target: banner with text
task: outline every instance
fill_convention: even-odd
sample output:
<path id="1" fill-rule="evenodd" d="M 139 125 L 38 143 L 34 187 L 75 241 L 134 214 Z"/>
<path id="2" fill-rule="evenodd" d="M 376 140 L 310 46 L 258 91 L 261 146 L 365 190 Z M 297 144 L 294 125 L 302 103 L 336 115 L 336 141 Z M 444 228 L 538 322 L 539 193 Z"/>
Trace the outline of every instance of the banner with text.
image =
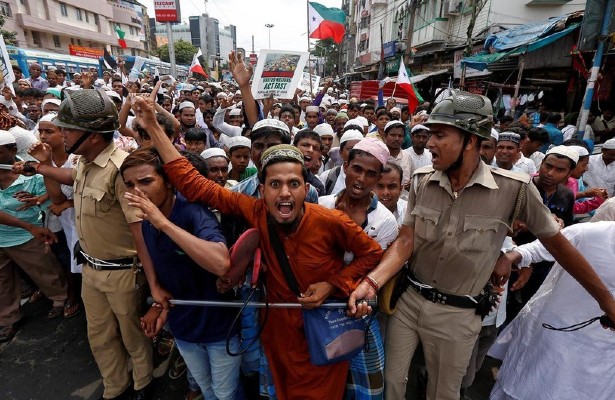
<path id="1" fill-rule="evenodd" d="M 311 76 L 311 86 L 310 83 L 310 72 L 303 72 L 302 79 L 299 87 L 307 92 L 315 94 L 318 93 L 318 90 L 321 78 L 320 76 L 313 74 Z"/>
<path id="2" fill-rule="evenodd" d="M 89 58 L 98 59 L 104 55 L 104 49 L 97 49 L 88 47 L 69 45 L 69 52 L 71 55 Z"/>
<path id="3" fill-rule="evenodd" d="M 0 82 L 9 87 L 14 94 L 14 91 L 12 83 L 15 81 L 15 77 L 4 39 L 2 35 L 0 35 Z"/>
<path id="4" fill-rule="evenodd" d="M 299 84 L 303 76 L 303 71 L 306 65 L 308 57 L 308 52 L 277 51 L 273 50 L 261 50 L 258 59 L 252 84 L 252 89 L 255 99 L 263 99 L 272 96 L 279 99 L 292 99 Z"/>
<path id="5" fill-rule="evenodd" d="M 154 0 L 155 18 L 157 22 L 181 22 L 180 4 L 180 0 Z"/>

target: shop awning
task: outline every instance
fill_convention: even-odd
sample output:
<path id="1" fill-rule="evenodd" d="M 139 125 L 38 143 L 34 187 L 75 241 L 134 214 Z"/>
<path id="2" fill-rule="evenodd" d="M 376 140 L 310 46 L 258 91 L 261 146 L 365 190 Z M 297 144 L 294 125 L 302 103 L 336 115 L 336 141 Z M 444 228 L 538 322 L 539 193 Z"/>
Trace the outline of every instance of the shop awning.
<path id="1" fill-rule="evenodd" d="M 519 40 L 515 41 L 517 47 L 505 51 L 501 51 L 493 53 L 486 53 L 478 54 L 462 59 L 461 63 L 473 69 L 480 70 L 486 70 L 490 64 L 493 64 L 508 58 L 535 51 L 548 45 L 564 37 L 580 27 L 581 23 L 574 23 L 564 29 L 554 33 L 541 37 L 537 36 L 531 37 L 527 35 L 523 35 L 524 43 Z M 540 33 L 541 31 L 535 30 L 535 35 Z M 485 48 L 489 44 L 486 41 Z M 514 29 L 518 31 L 521 27 Z M 522 43 L 521 46 L 517 44 Z"/>
<path id="2" fill-rule="evenodd" d="M 410 82 L 412 83 L 416 83 L 421 81 L 429 77 L 435 76 L 448 73 L 450 71 L 447 69 L 443 69 L 441 70 L 435 71 L 413 76 L 410 77 Z"/>

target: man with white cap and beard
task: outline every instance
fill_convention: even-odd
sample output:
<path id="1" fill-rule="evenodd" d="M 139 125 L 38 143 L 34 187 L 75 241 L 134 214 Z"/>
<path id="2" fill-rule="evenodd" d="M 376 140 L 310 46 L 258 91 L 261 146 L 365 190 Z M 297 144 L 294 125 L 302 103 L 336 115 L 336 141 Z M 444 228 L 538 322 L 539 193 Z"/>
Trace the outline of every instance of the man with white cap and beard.
<path id="1" fill-rule="evenodd" d="M 592 187 L 606 188 L 608 193 L 609 197 L 613 197 L 615 193 L 615 139 L 609 139 L 602 145 L 601 154 L 591 155 L 588 165 L 589 169 L 584 176 L 584 181 L 587 187 L 594 188 Z"/>

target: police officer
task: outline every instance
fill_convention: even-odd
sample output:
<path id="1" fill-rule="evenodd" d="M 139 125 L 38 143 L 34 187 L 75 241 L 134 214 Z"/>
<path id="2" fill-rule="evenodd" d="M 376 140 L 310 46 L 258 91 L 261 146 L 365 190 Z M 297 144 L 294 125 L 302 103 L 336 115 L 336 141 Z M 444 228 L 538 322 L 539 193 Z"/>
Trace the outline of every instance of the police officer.
<path id="1" fill-rule="evenodd" d="M 103 379 L 104 399 L 125 398 L 132 390 L 127 360 L 131 357 L 133 367 L 134 399 L 148 399 L 153 395 L 152 372 L 152 346 L 139 327 L 140 307 L 145 280 L 144 269 L 154 297 L 158 302 L 168 299 L 168 294 L 160 289 L 142 235 L 138 208 L 130 207 L 124 197 L 126 188 L 118 171 L 127 153 L 117 148 L 113 140 L 113 132 L 119 128 L 117 111 L 112 101 L 104 92 L 93 89 L 75 91 L 67 91 L 54 122 L 62 131 L 67 152 L 82 155 L 74 170 L 52 167 L 48 146 L 40 144 L 33 147 L 31 154 L 39 160 L 38 172 L 61 183 L 73 184 L 75 196 L 76 227 L 79 239 L 80 253 L 84 258 L 82 296 L 86 312 L 89 343 Z"/>
<path id="2" fill-rule="evenodd" d="M 366 277 L 349 299 L 349 310 L 360 316 L 367 312 L 367 305 L 353 306 L 356 299 L 375 297 L 376 290 L 394 275 L 407 260 L 410 268 L 402 272 L 407 287 L 397 302 L 397 310 L 389 319 L 386 336 L 385 397 L 391 399 L 404 399 L 410 362 L 417 344 L 422 342 L 428 374 L 427 399 L 459 399 L 461 382 L 481 327 L 481 317 L 475 313 L 481 291 L 490 279 L 494 285 L 503 286 L 509 277 L 511 264 L 506 256 L 499 253 L 512 219 L 518 216 L 554 256 L 595 298 L 611 318 L 615 318 L 615 300 L 584 258 L 559 232 L 559 227 L 541 200 L 538 192 L 528 176 L 487 166 L 479 158 L 480 142 L 489 138 L 492 125 L 492 105 L 488 98 L 458 90 L 435 106 L 427 122 L 431 135 L 427 145 L 433 156 L 433 167 L 421 167 L 414 174 L 405 217 L 398 239 L 389 247 L 379 266 Z"/>

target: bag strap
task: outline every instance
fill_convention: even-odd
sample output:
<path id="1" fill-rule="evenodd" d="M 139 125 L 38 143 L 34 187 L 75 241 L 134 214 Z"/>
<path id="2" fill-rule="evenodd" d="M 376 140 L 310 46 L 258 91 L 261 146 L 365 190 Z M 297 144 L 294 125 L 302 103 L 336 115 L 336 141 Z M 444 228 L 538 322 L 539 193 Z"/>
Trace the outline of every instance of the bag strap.
<path id="1" fill-rule="evenodd" d="M 341 166 L 336 166 L 329 173 L 325 182 L 325 193 L 326 195 L 330 195 L 332 191 L 337 180 L 341 170 Z"/>
<path id="2" fill-rule="evenodd" d="M 513 224 L 515 220 L 520 216 L 522 204 L 525 198 L 526 193 L 529 182 L 523 182 L 521 186 L 517 195 L 515 206 L 511 218 L 509 227 L 509 231 L 512 232 L 513 230 Z"/>
<path id="3" fill-rule="evenodd" d="M 275 228 L 271 222 L 267 223 L 270 241 L 287 283 L 290 289 L 300 298 L 300 292 L 298 283 L 294 274 L 292 271 L 288 258 L 285 252 L 283 244 Z"/>

